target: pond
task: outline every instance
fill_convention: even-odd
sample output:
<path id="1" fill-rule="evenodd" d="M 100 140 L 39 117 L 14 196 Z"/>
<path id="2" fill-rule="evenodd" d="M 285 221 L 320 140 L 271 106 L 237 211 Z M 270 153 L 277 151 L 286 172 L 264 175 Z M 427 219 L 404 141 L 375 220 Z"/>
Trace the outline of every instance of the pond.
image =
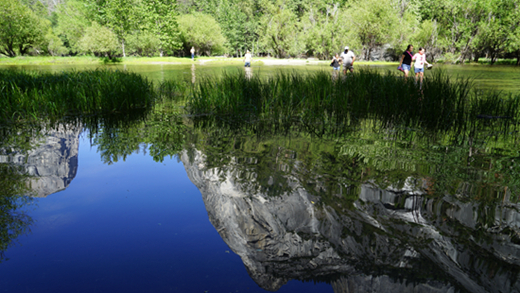
<path id="1" fill-rule="evenodd" d="M 164 102 L 147 115 L 120 119 L 89 117 L 56 123 L 44 122 L 36 128 L 25 125 L 0 126 L 0 191 L 3 195 L 0 219 L 0 291 L 7 292 L 425 292 L 520 292 L 520 171 L 517 133 L 498 134 L 486 131 L 465 138 L 456 133 L 430 133 L 396 127 L 378 128 L 368 118 L 347 129 L 299 124 L 283 127 L 263 121 L 253 124 L 212 117 L 187 117 L 176 104 Z M 183 78 L 189 81 L 227 70 L 244 70 L 237 66 L 216 66 L 135 65 L 127 67 L 153 79 Z M 495 87 L 506 92 L 520 92 L 517 69 L 493 67 L 466 72 L 466 67 L 446 67 L 453 74 L 473 74 L 484 89 Z M 253 68 L 252 74 L 272 74 L 281 67 Z M 282 70 L 323 70 L 322 66 L 292 66 Z M 31 67 L 30 70 L 69 70 L 73 67 Z"/>

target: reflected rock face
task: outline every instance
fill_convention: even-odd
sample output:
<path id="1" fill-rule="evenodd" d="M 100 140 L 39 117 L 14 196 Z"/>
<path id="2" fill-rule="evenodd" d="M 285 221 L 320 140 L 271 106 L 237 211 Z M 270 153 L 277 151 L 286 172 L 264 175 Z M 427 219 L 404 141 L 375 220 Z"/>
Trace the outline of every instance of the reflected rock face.
<path id="1" fill-rule="evenodd" d="M 429 198 L 422 193 L 404 189 L 398 190 L 384 190 L 369 184 L 362 185 L 359 197 L 348 206 L 338 197 L 338 204 L 327 204 L 319 197 L 304 189 L 297 176 L 286 178 L 292 191 L 273 196 L 251 191 L 250 185 L 254 177 L 248 183 L 234 174 L 232 163 L 222 168 L 206 168 L 203 154 L 196 151 L 189 156 L 185 151 L 181 156 L 189 178 L 200 190 L 211 222 L 228 246 L 240 256 L 251 277 L 265 290 L 276 291 L 290 279 L 323 281 L 330 282 L 336 293 L 343 292 L 520 292 L 520 250 L 519 241 L 520 207 L 504 199 L 502 206 L 481 207 L 476 203 L 464 203 L 455 197 Z"/>
<path id="2" fill-rule="evenodd" d="M 45 129 L 41 131 L 42 135 L 40 139 L 31 139 L 31 143 L 34 147 L 28 151 L 23 153 L 9 150 L 0 150 L 0 163 L 8 163 L 23 166 L 29 178 L 27 182 L 35 197 L 44 197 L 67 188 L 76 175 L 78 163 L 79 136 L 82 130 L 81 126 L 60 125 L 52 129 Z"/>

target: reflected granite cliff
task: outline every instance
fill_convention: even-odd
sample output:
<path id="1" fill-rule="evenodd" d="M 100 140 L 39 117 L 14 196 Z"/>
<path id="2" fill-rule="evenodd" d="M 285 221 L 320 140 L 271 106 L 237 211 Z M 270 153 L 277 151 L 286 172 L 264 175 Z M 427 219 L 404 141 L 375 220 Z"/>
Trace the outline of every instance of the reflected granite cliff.
<path id="1" fill-rule="evenodd" d="M 308 177 L 302 176 L 307 165 L 296 159 L 290 164 L 278 160 L 283 156 L 270 157 L 272 174 L 258 174 L 258 169 L 243 167 L 258 165 L 262 159 L 251 158 L 245 161 L 238 158 L 221 156 L 222 165 L 217 166 L 208 153 L 192 148 L 184 151 L 180 157 L 190 179 L 200 190 L 211 222 L 228 246 L 240 256 L 251 277 L 265 290 L 276 291 L 290 279 L 322 281 L 329 282 L 336 293 L 343 292 L 520 292 L 520 258 L 520 206 L 512 200 L 512 193 L 506 189 L 499 200 L 491 202 L 468 200 L 463 183 L 459 185 L 456 194 L 431 194 L 435 187 L 431 178 L 406 177 L 398 187 L 387 186 L 381 187 L 369 179 L 354 187 L 334 180 L 323 173 Z"/>
<path id="2" fill-rule="evenodd" d="M 50 128 L 40 128 L 37 130 L 32 129 L 29 133 L 14 133 L 24 141 L 24 146 L 14 143 L 4 143 L 0 150 L 0 164 L 20 166 L 27 178 L 26 181 L 31 191 L 31 196 L 44 197 L 67 188 L 76 175 L 78 163 L 79 136 L 82 130 L 81 125 L 65 124 L 60 124 Z"/>

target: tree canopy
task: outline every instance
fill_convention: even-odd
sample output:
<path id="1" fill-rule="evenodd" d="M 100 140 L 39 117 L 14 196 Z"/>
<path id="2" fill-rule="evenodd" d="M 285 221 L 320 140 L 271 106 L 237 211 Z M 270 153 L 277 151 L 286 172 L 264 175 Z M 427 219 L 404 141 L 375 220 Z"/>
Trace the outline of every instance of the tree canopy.
<path id="1" fill-rule="evenodd" d="M 396 59 L 409 43 L 417 47 L 425 47 L 429 58 L 460 62 L 486 57 L 493 63 L 500 58 L 515 58 L 520 62 L 520 0 L 480 0 L 468 1 L 446 0 L 341 0 L 334 2 L 322 0 L 176 0 L 126 0 L 116 1 L 98 0 L 94 1 L 82 0 L 39 1 L 34 0 L 0 0 L 0 54 L 11 56 L 29 54 L 92 54 L 92 50 L 80 45 L 80 41 L 94 22 L 107 29 L 116 36 L 118 47 L 116 54 L 146 56 L 186 55 L 191 47 L 195 47 L 198 55 L 225 54 L 232 56 L 242 56 L 247 49 L 255 54 L 270 55 L 280 57 L 315 57 L 326 60 L 345 46 L 349 46 L 360 59 L 387 58 Z"/>
<path id="2" fill-rule="evenodd" d="M 18 54 L 22 55 L 27 53 L 30 48 L 34 47 L 43 42 L 47 24 L 26 6 L 21 4 L 18 0 L 0 0 L 0 53 L 12 57 L 16 56 Z"/>

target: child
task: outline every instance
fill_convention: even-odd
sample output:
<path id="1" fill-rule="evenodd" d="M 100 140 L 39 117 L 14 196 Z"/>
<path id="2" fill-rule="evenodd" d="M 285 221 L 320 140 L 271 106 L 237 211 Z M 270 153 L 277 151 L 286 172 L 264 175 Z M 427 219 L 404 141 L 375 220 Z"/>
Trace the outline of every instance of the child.
<path id="1" fill-rule="evenodd" d="M 333 56 L 333 58 L 331 62 L 331 67 L 332 65 L 333 69 L 339 71 L 340 69 L 340 59 L 338 54 L 335 54 L 335 56 Z"/>
<path id="2" fill-rule="evenodd" d="M 430 65 L 426 60 L 425 52 L 424 48 L 420 47 L 418 52 L 414 55 L 412 59 L 415 61 L 414 66 L 416 81 L 419 76 L 420 80 L 420 88 L 422 88 L 422 84 L 424 75 L 424 64 Z"/>

